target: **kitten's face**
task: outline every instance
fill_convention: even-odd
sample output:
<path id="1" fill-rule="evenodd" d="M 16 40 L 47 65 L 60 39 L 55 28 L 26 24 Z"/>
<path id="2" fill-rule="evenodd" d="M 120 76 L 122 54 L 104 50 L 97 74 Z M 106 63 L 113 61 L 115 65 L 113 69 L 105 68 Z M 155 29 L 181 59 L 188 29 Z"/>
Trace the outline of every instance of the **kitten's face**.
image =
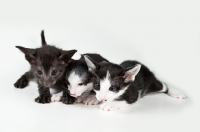
<path id="1" fill-rule="evenodd" d="M 66 79 L 68 82 L 68 88 L 70 92 L 70 95 L 74 97 L 78 97 L 79 96 L 83 94 L 81 93 L 92 90 L 93 86 L 93 85 L 90 79 L 91 78 L 91 74 L 88 72 L 87 67 L 85 63 L 86 68 L 85 66 L 84 68 L 83 65 L 78 66 L 74 66 L 70 72 L 66 75 Z"/>
<path id="2" fill-rule="evenodd" d="M 53 46 L 47 46 L 49 45 L 36 49 L 30 49 L 18 46 L 17 48 L 19 48 L 25 55 L 26 60 L 30 63 L 31 67 L 31 70 L 35 76 L 39 84 L 45 87 L 49 87 L 54 85 L 63 75 L 65 72 L 65 68 L 71 59 L 71 58 L 76 51 L 77 50 L 65 51 L 61 50 Z"/>
<path id="3" fill-rule="evenodd" d="M 114 65 L 110 63 L 108 64 L 98 65 L 100 66 L 98 70 L 95 71 L 96 76 L 94 80 L 93 78 L 94 91 L 96 92 L 96 98 L 100 101 L 112 101 L 124 93 L 126 89 L 125 89 L 128 84 L 130 83 L 124 83 L 125 78 L 121 75 L 122 69 L 120 66 Z"/>
<path id="4" fill-rule="evenodd" d="M 96 92 L 96 98 L 100 101 L 112 101 L 116 99 L 122 95 L 126 90 L 130 84 L 130 83 L 134 81 L 135 77 L 136 76 L 140 69 L 141 65 L 138 65 L 134 67 L 123 70 L 121 66 L 115 64 L 109 63 L 98 63 L 98 64 L 91 60 L 87 58 L 85 59 L 90 71 L 96 76 L 94 80 L 93 78 L 94 91 Z"/>
<path id="5" fill-rule="evenodd" d="M 62 77 L 65 72 L 65 66 L 67 65 L 63 64 L 62 63 L 62 62 L 56 59 L 49 63 L 50 64 L 45 64 L 49 66 L 48 67 L 44 65 L 40 59 L 38 59 L 37 62 L 38 63 L 32 64 L 32 70 L 34 74 L 37 79 L 38 83 L 46 87 L 49 87 L 54 85 L 57 81 L 58 80 Z"/>

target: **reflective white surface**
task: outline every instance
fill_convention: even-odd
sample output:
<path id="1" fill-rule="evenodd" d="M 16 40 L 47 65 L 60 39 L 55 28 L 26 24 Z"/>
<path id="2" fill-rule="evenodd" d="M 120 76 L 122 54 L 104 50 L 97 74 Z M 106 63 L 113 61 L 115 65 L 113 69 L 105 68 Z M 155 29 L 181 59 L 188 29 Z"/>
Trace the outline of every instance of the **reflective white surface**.
<path id="1" fill-rule="evenodd" d="M 131 1 L 110 0 L 94 1 L 90 0 L 80 1 L 69 1 L 63 0 L 55 1 L 51 0 L 35 1 L 1 1 L 0 8 L 0 57 L 1 81 L 0 86 L 1 90 L 0 95 L 0 132 L 52 132 L 59 131 L 78 132 L 82 131 L 93 132 L 150 132 L 198 132 L 200 129 L 199 121 L 200 123 L 200 68 L 199 70 L 200 62 L 200 1 L 196 0 L 183 0 L 171 1 L 167 0 Z M 123 109 L 112 112 L 99 111 L 98 106 L 87 106 L 79 104 L 71 105 L 65 105 L 61 103 L 41 104 L 35 103 L 34 100 L 38 95 L 36 83 L 31 83 L 26 89 L 16 89 L 13 85 L 16 80 L 25 72 L 29 69 L 29 65 L 24 56 L 15 46 L 18 45 L 31 48 L 39 47 L 41 42 L 40 37 L 40 31 L 44 29 L 47 42 L 56 46 L 67 50 L 74 49 L 79 49 L 78 54 L 73 57 L 79 59 L 79 54 L 88 52 L 99 53 L 112 62 L 119 63 L 127 59 L 135 59 L 145 64 L 163 81 L 176 87 L 184 92 L 189 97 L 185 100 L 180 100 L 172 98 L 164 94 L 151 94 L 141 99 L 136 103 L 127 109 Z"/>

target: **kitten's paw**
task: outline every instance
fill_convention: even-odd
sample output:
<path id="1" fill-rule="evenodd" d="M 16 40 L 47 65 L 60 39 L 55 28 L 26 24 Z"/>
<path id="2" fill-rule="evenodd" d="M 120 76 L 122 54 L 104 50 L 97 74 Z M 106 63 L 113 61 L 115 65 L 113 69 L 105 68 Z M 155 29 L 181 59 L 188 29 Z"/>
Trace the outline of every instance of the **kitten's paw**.
<path id="1" fill-rule="evenodd" d="M 35 99 L 35 102 L 44 104 L 45 103 L 50 103 L 51 101 L 51 95 L 41 95 Z"/>
<path id="2" fill-rule="evenodd" d="M 75 101 L 77 103 L 81 103 L 85 100 L 81 97 L 77 97 Z"/>
<path id="3" fill-rule="evenodd" d="M 83 102 L 85 105 L 96 105 L 100 103 L 97 99 L 95 95 L 91 95 L 87 97 L 86 97 Z"/>
<path id="4" fill-rule="evenodd" d="M 29 85 L 28 84 L 29 81 L 27 79 L 22 77 L 21 79 L 20 77 L 14 85 L 16 88 L 24 88 Z"/>
<path id="5" fill-rule="evenodd" d="M 115 106 L 111 103 L 104 103 L 102 104 L 98 107 L 102 110 L 107 111 L 113 111 L 119 108 Z"/>
<path id="6" fill-rule="evenodd" d="M 186 95 L 185 95 L 181 92 L 175 89 L 169 89 L 168 94 L 170 96 L 174 98 L 183 99 L 187 98 L 186 97 Z"/>
<path id="7" fill-rule="evenodd" d="M 75 102 L 75 98 L 68 95 L 69 96 L 63 96 L 61 99 L 64 104 L 73 104 Z"/>
<path id="8" fill-rule="evenodd" d="M 52 94 L 51 101 L 52 102 L 60 102 L 62 97 L 63 96 L 53 95 Z"/>

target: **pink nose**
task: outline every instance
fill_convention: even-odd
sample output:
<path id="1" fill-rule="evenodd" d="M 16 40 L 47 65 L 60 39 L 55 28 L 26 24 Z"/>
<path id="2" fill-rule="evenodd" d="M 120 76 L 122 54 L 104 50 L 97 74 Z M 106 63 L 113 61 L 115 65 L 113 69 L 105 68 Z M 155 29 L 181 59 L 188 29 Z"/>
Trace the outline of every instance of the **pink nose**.
<path id="1" fill-rule="evenodd" d="M 76 94 L 70 94 L 71 96 L 76 97 Z"/>
<path id="2" fill-rule="evenodd" d="M 103 102 L 107 100 L 103 98 L 100 98 L 100 101 L 104 101 Z"/>

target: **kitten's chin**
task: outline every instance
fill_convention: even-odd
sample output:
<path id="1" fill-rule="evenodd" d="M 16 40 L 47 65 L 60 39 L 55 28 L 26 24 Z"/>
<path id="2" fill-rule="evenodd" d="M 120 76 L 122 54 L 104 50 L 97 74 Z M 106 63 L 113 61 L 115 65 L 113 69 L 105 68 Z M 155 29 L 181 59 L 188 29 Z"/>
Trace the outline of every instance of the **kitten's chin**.
<path id="1" fill-rule="evenodd" d="M 43 86 L 46 87 L 51 87 L 55 85 L 56 81 L 52 81 L 52 83 L 47 82 L 43 82 Z"/>

